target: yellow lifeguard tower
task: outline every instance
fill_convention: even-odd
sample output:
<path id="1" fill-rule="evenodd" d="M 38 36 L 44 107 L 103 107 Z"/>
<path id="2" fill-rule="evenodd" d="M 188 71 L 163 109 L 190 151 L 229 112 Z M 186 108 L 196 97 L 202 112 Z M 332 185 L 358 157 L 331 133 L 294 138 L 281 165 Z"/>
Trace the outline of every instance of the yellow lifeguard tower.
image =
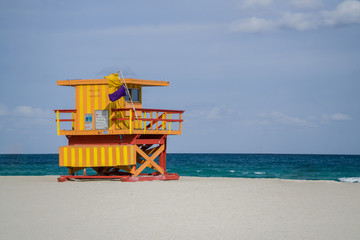
<path id="1" fill-rule="evenodd" d="M 56 85 L 75 87 L 75 109 L 55 109 L 58 135 L 65 135 L 68 140 L 68 145 L 59 147 L 59 165 L 68 168 L 69 175 L 57 178 L 61 182 L 70 179 L 97 178 L 118 179 L 125 181 L 170 180 L 176 180 L 180 177 L 176 174 L 166 173 L 166 155 L 167 135 L 181 135 L 182 113 L 185 111 L 177 110 L 151 109 L 142 108 L 143 103 L 142 94 L 143 89 L 147 87 L 164 86 L 169 86 L 169 82 L 126 78 L 122 78 L 130 96 L 122 97 L 118 100 L 113 102 L 109 101 L 109 95 L 117 90 L 108 84 L 108 79 L 59 80 Z M 96 171 L 96 175 L 86 175 L 86 168 L 91 168 Z M 62 122 L 71 122 L 66 130 L 61 128 Z M 153 169 L 152 173 L 142 173 L 145 168 Z"/>

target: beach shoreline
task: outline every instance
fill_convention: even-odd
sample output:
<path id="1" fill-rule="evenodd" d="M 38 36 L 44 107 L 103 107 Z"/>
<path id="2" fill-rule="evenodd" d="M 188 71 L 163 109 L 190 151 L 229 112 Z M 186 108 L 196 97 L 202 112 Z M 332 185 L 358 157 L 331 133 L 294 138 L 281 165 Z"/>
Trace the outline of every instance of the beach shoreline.
<path id="1" fill-rule="evenodd" d="M 358 201 L 360 197 L 360 184 L 323 180 L 302 180 L 242 178 L 200 177 L 182 177 L 177 181 L 160 181 L 125 183 L 118 181 L 70 181 L 62 183 L 57 182 L 57 176 L 0 176 L 0 235 L 1 239 L 97 239 L 101 238 L 114 239 L 229 239 L 357 239 L 360 233 L 360 224 L 358 220 L 360 213 Z"/>

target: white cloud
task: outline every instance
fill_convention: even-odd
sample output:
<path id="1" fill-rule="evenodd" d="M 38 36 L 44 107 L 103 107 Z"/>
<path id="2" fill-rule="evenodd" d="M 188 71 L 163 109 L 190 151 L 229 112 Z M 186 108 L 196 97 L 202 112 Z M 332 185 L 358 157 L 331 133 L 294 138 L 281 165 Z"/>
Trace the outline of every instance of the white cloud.
<path id="1" fill-rule="evenodd" d="M 345 0 L 337 5 L 336 9 L 330 11 L 324 10 L 320 11 L 300 12 L 282 12 L 280 16 L 266 19 L 254 16 L 250 18 L 237 20 L 230 24 L 230 30 L 234 32 L 266 32 L 271 30 L 290 29 L 301 31 L 316 29 L 323 27 L 336 26 L 354 24 L 360 24 L 360 1 L 352 0 Z M 309 8 L 312 4 L 315 6 L 317 1 L 305 1 L 303 8 L 307 3 Z M 303 1 L 292 1 L 293 4 L 298 4 Z"/>
<path id="2" fill-rule="evenodd" d="M 3 105 L 5 104 L 0 103 L 0 116 L 6 116 L 8 112 L 7 106 Z"/>
<path id="3" fill-rule="evenodd" d="M 323 5 L 321 0 L 293 0 L 289 3 L 293 6 L 299 9 L 305 9 L 303 10 L 312 9 L 316 9 L 322 6 Z"/>
<path id="4" fill-rule="evenodd" d="M 259 7 L 265 7 L 271 5 L 273 2 L 273 0 L 243 0 L 242 2 L 241 0 L 240 7 L 244 8 Z"/>
<path id="5" fill-rule="evenodd" d="M 55 117 L 54 113 L 50 110 L 44 110 L 40 108 L 36 108 L 29 106 L 19 106 L 11 110 L 9 110 L 7 106 L 1 103 L 0 104 L 0 126 L 10 128 L 15 127 L 26 126 L 30 124 L 53 124 Z"/>
<path id="6" fill-rule="evenodd" d="M 283 15 L 283 17 L 278 22 L 278 27 L 281 28 L 288 28 L 297 30 L 302 31 L 306 30 L 315 29 L 319 27 L 321 21 L 316 15 L 303 13 L 296 13 L 288 12 Z"/>
<path id="7" fill-rule="evenodd" d="M 297 117 L 289 116 L 283 113 L 277 112 L 270 112 L 272 113 L 265 114 L 261 114 L 261 117 L 270 121 L 279 123 L 287 125 L 297 126 L 306 127 L 313 127 L 317 125 L 308 120 Z"/>
<path id="8" fill-rule="evenodd" d="M 324 120 L 328 120 L 341 121 L 351 120 L 352 118 L 349 116 L 345 114 L 341 113 L 337 113 L 329 115 L 324 114 L 323 117 Z"/>
<path id="9" fill-rule="evenodd" d="M 277 28 L 276 23 L 275 23 L 271 20 L 264 19 L 262 18 L 253 17 L 248 19 L 238 20 L 232 23 L 230 27 L 231 31 L 238 32 L 264 32 L 273 30 Z"/>
<path id="10" fill-rule="evenodd" d="M 321 24 L 321 20 L 317 15 L 305 13 L 299 13 L 285 12 L 281 18 L 274 20 L 254 17 L 247 19 L 238 20 L 232 23 L 230 27 L 231 31 L 248 32 L 264 32 L 271 31 L 283 28 L 289 29 L 293 29 L 301 31 L 307 30 L 314 29 L 318 28 Z"/>
<path id="11" fill-rule="evenodd" d="M 32 107 L 28 106 L 18 106 L 20 107 L 16 107 L 13 111 L 16 115 L 25 116 L 34 116 L 34 112 Z"/>
<path id="12" fill-rule="evenodd" d="M 12 113 L 16 115 L 28 117 L 43 118 L 47 118 L 54 114 L 49 110 L 44 110 L 40 108 L 34 108 L 30 106 L 19 106 L 14 109 Z"/>
<path id="13" fill-rule="evenodd" d="M 219 106 L 215 106 L 208 110 L 192 110 L 187 113 L 187 117 L 190 118 L 203 119 L 212 120 L 216 120 L 231 116 L 237 117 L 238 118 L 239 117 L 239 113 L 233 110 L 227 106 L 226 105 L 223 105 Z"/>
<path id="14" fill-rule="evenodd" d="M 316 127 L 322 124 L 331 122 L 332 121 L 342 121 L 351 120 L 352 118 L 345 114 L 341 113 L 337 113 L 328 115 L 329 114 L 324 114 L 319 117 L 312 116 L 306 117 L 300 117 L 290 116 L 286 114 L 279 112 L 273 112 L 269 113 L 265 113 L 258 115 L 261 117 L 258 119 L 250 120 L 249 123 L 253 124 L 266 126 L 270 126 L 276 123 L 278 124 L 289 125 L 297 127 Z"/>
<path id="15" fill-rule="evenodd" d="M 220 107 L 215 107 L 213 108 L 205 115 L 207 119 L 217 119 L 221 117 L 220 112 L 221 108 L 220 110 Z"/>
<path id="16" fill-rule="evenodd" d="M 359 24 L 360 22 L 360 3 L 359 1 L 351 0 L 346 0 L 338 5 L 336 9 L 332 11 L 322 11 L 322 15 L 324 22 L 325 25 L 334 26 L 338 25 L 353 24 Z"/>

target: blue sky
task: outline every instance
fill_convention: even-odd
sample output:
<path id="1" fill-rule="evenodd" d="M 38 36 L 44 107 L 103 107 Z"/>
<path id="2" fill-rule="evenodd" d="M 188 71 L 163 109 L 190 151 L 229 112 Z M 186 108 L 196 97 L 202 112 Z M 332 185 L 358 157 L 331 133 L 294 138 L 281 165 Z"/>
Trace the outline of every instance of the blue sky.
<path id="1" fill-rule="evenodd" d="M 0 1 L 0 61 L 0 153 L 58 153 L 58 146 L 67 144 L 65 136 L 57 136 L 54 109 L 74 108 L 74 88 L 56 86 L 56 80 L 69 79 L 99 78 L 122 69 L 130 76 L 144 79 L 169 81 L 171 86 L 164 88 L 145 88 L 143 98 L 145 108 L 184 109 L 183 136 L 170 136 L 168 152 L 273 153 L 307 153 L 360 154 L 360 1 L 350 0 L 287 0 L 185 1 L 12 1 Z"/>

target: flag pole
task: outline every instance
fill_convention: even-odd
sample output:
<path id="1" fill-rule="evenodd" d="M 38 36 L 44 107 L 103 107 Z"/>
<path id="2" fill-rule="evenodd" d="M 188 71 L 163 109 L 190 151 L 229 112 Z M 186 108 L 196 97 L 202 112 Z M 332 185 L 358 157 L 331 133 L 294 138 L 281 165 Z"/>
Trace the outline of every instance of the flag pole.
<path id="1" fill-rule="evenodd" d="M 118 73 L 122 74 L 121 75 L 121 77 L 123 80 L 125 87 L 126 90 L 132 105 L 132 107 L 134 111 L 136 119 L 138 120 L 138 118 L 133 102 L 132 98 L 129 91 L 126 83 L 121 70 L 120 69 Z"/>

